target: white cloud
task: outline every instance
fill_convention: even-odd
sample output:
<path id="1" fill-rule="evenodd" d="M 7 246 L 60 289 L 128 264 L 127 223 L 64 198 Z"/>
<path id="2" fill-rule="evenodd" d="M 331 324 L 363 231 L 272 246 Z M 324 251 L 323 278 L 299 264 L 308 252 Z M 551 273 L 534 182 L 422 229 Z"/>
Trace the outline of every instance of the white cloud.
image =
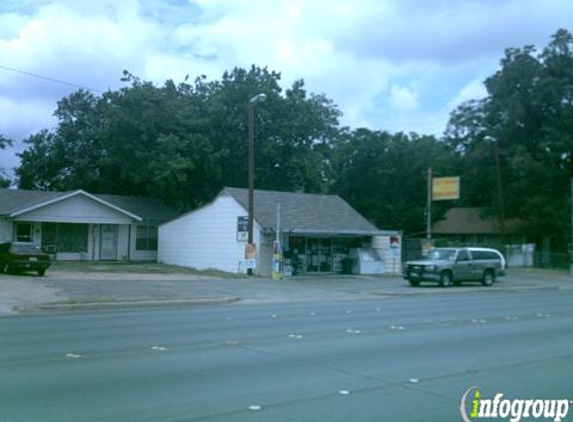
<path id="1" fill-rule="evenodd" d="M 397 85 L 392 85 L 390 89 L 390 96 L 389 100 L 391 107 L 397 110 L 408 111 L 413 110 L 419 107 L 419 102 L 416 93 L 410 89 L 406 87 L 402 87 Z"/>
<path id="2" fill-rule="evenodd" d="M 487 90 L 483 82 L 485 78 L 479 78 L 473 80 L 462 88 L 455 97 L 448 101 L 447 107 L 452 110 L 464 102 L 473 99 L 479 99 L 487 97 Z"/>

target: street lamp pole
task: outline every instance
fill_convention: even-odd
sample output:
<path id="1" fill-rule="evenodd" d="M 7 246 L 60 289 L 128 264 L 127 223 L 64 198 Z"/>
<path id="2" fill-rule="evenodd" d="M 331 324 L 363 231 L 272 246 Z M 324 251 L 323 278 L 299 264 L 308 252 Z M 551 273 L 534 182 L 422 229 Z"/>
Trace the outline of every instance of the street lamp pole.
<path id="1" fill-rule="evenodd" d="M 250 98 L 248 105 L 248 244 L 253 246 L 254 200 L 254 141 L 254 105 L 258 102 L 264 101 L 267 97 L 263 92 Z M 250 267 L 247 271 L 248 275 L 252 275 L 253 271 Z"/>
<path id="2" fill-rule="evenodd" d="M 485 136 L 483 140 L 489 141 L 493 143 L 494 150 L 494 154 L 496 166 L 497 189 L 498 215 L 498 222 L 500 230 L 502 246 L 504 246 L 505 242 L 505 212 L 504 199 L 503 195 L 501 174 L 500 155 L 499 146 L 497 138 L 490 136 Z"/>

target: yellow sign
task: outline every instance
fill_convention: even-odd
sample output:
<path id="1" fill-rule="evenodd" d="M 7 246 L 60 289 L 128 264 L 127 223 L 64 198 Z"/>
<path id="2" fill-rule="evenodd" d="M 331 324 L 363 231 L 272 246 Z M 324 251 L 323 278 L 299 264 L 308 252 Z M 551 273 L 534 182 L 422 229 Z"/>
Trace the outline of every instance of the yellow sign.
<path id="1" fill-rule="evenodd" d="M 443 177 L 441 178 L 432 178 L 432 200 L 436 201 L 439 200 L 454 200 L 459 199 L 460 195 L 460 177 Z"/>

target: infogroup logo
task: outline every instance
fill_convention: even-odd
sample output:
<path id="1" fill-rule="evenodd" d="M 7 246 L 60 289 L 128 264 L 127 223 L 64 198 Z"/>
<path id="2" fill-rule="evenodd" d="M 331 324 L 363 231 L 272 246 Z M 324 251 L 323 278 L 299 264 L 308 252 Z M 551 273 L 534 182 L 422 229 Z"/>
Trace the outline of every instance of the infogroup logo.
<path id="1" fill-rule="evenodd" d="M 558 422 L 566 418 L 573 401 L 568 399 L 508 399 L 504 398 L 504 394 L 499 392 L 494 395 L 493 399 L 487 399 L 482 397 L 481 391 L 478 387 L 474 386 L 466 391 L 462 396 L 460 406 L 460 410 L 462 418 L 465 422 L 473 422 L 481 418 L 492 418 L 509 419 L 510 422 L 519 422 L 523 419 L 527 418 L 552 420 Z"/>

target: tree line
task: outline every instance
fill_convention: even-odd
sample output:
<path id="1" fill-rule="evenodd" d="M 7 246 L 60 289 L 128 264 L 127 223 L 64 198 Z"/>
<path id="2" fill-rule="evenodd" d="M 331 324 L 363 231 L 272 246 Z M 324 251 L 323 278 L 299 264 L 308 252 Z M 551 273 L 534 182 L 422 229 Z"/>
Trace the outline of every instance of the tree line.
<path id="1" fill-rule="evenodd" d="M 26 139 L 20 166 L 15 170 L 17 187 L 24 189 L 65 190 L 82 188 L 90 192 L 156 196 L 182 212 L 210 201 L 225 186 L 247 187 L 247 101 L 255 94 L 266 93 L 267 101 L 257 106 L 255 114 L 256 187 L 260 189 L 339 194 L 380 228 L 397 228 L 411 234 L 425 230 L 426 170 L 430 166 L 438 176 L 461 175 L 461 200 L 439 205 L 437 217 L 449 206 L 478 206 L 498 214 L 495 153 L 497 148 L 503 186 L 505 218 L 522 218 L 547 235 L 564 237 L 570 228 L 569 181 L 573 174 L 573 35 L 560 28 L 541 52 L 532 46 L 507 49 L 497 72 L 486 79 L 487 97 L 463 103 L 452 112 L 442 137 L 409 133 L 393 133 L 363 128 L 351 129 L 340 126 L 341 111 L 328 97 L 307 92 L 301 79 L 284 90 L 280 84 L 281 74 L 257 66 L 225 72 L 220 80 L 209 81 L 203 76 L 177 84 L 169 80 L 159 87 L 124 71 L 125 88 L 96 95 L 83 89 L 59 100 L 55 114 L 59 122 L 55 130 L 42 130 Z M 0 135 L 0 148 L 9 148 L 12 142 Z M 0 183 L 9 184 L 5 177 Z"/>

